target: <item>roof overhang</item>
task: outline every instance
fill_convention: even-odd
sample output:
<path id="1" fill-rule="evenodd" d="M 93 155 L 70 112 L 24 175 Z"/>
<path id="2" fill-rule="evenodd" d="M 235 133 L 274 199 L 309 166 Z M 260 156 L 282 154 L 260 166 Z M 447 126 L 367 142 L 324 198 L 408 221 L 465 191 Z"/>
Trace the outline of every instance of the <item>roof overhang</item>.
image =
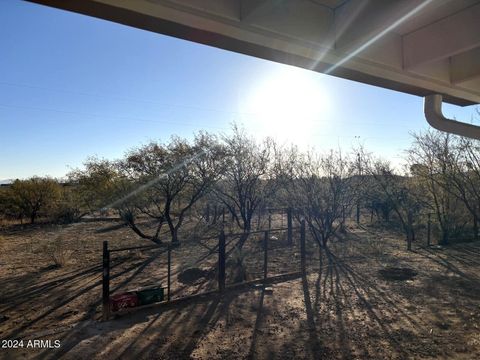
<path id="1" fill-rule="evenodd" d="M 463 106 L 480 103 L 480 1 L 474 0 L 245 0 L 29 0 L 34 2 L 99 18 L 142 29 L 261 58 L 329 74 L 343 78 L 424 97 L 428 95 L 440 94 L 446 102 Z"/>

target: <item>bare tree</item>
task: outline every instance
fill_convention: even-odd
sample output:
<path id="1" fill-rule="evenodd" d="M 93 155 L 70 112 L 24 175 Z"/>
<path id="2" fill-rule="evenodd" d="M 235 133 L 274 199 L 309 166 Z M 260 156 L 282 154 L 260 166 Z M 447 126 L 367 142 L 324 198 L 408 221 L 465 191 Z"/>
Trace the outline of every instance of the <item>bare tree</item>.
<path id="1" fill-rule="evenodd" d="M 366 167 L 368 173 L 376 182 L 382 191 L 384 195 L 398 217 L 407 240 L 407 249 L 411 250 L 412 243 L 415 239 L 415 226 L 421 210 L 423 203 L 419 195 L 414 179 L 405 175 L 396 174 L 394 170 L 388 162 L 376 159 L 378 160 L 370 161 Z"/>
<path id="2" fill-rule="evenodd" d="M 387 223 L 390 221 L 391 214 L 394 210 L 394 205 L 392 201 L 384 191 L 377 181 L 374 178 L 370 177 L 366 179 L 364 190 L 364 199 L 365 207 L 371 212 L 370 221 L 373 222 L 373 215 L 375 215 L 377 220 L 382 220 Z"/>
<path id="3" fill-rule="evenodd" d="M 235 126 L 232 136 L 224 136 L 225 153 L 223 173 L 215 188 L 215 193 L 218 199 L 229 212 L 238 226 L 246 234 L 241 239 L 238 245 L 241 249 L 251 229 L 254 213 L 260 209 L 275 191 L 275 186 L 272 156 L 274 152 L 274 142 L 268 139 L 261 143 L 246 135 L 244 131 Z"/>
<path id="4" fill-rule="evenodd" d="M 448 189 L 453 190 L 453 194 L 461 201 L 463 202 L 466 208 L 471 215 L 473 224 L 473 234 L 475 239 L 479 238 L 480 202 L 480 144 L 478 141 L 466 138 L 456 137 L 454 148 L 450 152 L 454 152 L 455 156 L 450 156 L 448 179 L 451 185 Z"/>
<path id="5" fill-rule="evenodd" d="M 408 151 L 408 161 L 415 176 L 418 180 L 423 193 L 429 197 L 429 203 L 435 216 L 441 232 L 440 244 L 447 244 L 451 235 L 460 227 L 464 226 L 459 220 L 460 205 L 457 197 L 454 196 L 455 190 L 455 181 L 452 179 L 457 179 L 458 172 L 456 168 L 459 161 L 459 153 L 455 149 L 454 139 L 451 134 L 435 131 L 429 131 L 424 133 L 414 134 L 414 141 L 411 147 Z"/>
<path id="6" fill-rule="evenodd" d="M 321 247 L 327 247 L 328 242 L 336 233 L 343 223 L 344 213 L 352 208 L 356 204 L 361 181 L 355 174 L 356 170 L 356 163 L 339 151 L 333 151 L 320 156 L 312 152 L 300 153 L 293 148 L 288 160 L 291 165 L 288 176 L 290 180 L 287 188 L 291 206 L 297 209 L 298 213 L 305 218 L 313 236 Z"/>
<path id="7" fill-rule="evenodd" d="M 171 237 L 172 243 L 179 243 L 178 232 L 183 224 L 187 214 L 195 203 L 210 190 L 220 174 L 219 152 L 221 148 L 214 136 L 203 133 L 195 137 L 193 144 L 184 139 L 174 138 L 167 144 L 153 142 L 145 146 L 130 151 L 119 165 L 124 176 L 124 200 L 117 201 L 115 205 L 129 226 L 140 236 L 160 243 L 159 233 L 163 225 L 167 224 Z M 153 233 L 147 234 L 138 223 L 138 215 L 145 216 L 156 224 Z"/>

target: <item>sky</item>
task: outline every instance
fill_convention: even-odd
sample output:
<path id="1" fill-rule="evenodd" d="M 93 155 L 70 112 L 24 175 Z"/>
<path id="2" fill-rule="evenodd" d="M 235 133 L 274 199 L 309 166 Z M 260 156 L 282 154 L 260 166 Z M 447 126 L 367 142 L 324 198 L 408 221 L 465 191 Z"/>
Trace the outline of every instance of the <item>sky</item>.
<path id="1" fill-rule="evenodd" d="M 129 149 L 153 141 L 167 141 L 172 134 L 188 138 L 200 130 L 229 134 L 233 123 L 239 124 L 256 137 L 272 136 L 285 145 L 292 143 L 322 151 L 334 148 L 349 149 L 360 144 L 370 151 L 398 163 L 411 143 L 411 133 L 429 128 L 424 118 L 422 98 L 312 72 L 141 30 L 93 18 L 16 0 L 1 0 L 0 5 L 0 180 L 41 176 L 63 177 L 71 169 L 78 167 L 90 156 L 117 160 Z M 445 105 L 444 114 L 469 122 L 476 112 L 474 107 L 464 108 Z"/>

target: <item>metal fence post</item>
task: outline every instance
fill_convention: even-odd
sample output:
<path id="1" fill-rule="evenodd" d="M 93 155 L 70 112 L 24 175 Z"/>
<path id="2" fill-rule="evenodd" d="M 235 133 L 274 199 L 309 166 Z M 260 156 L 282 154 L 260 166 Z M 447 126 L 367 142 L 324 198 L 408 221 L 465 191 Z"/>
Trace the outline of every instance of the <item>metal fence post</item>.
<path id="1" fill-rule="evenodd" d="M 305 223 L 305 219 L 302 219 L 301 221 L 300 242 L 300 249 L 301 255 L 300 253 L 301 259 L 301 268 L 302 274 L 306 274 L 306 236 Z"/>
<path id="2" fill-rule="evenodd" d="M 431 215 L 429 212 L 428 216 L 427 231 L 427 246 L 430 246 L 431 242 Z"/>
<path id="3" fill-rule="evenodd" d="M 226 248 L 225 239 L 225 234 L 223 228 L 222 230 L 219 237 L 219 250 L 218 271 L 218 288 L 220 293 L 223 293 L 225 290 L 225 252 Z"/>
<path id="4" fill-rule="evenodd" d="M 268 243 L 269 231 L 265 231 L 264 236 L 264 277 L 264 283 L 267 278 L 268 274 Z"/>
<path id="5" fill-rule="evenodd" d="M 214 213 L 213 220 L 213 224 L 216 224 L 218 219 L 218 207 L 216 203 L 214 206 Z"/>
<path id="6" fill-rule="evenodd" d="M 292 212 L 292 208 L 288 208 L 287 219 L 287 228 L 288 226 L 287 235 L 287 244 L 291 246 L 293 242 L 293 229 L 292 222 L 293 224 L 292 217 L 293 219 Z"/>
<path id="7" fill-rule="evenodd" d="M 108 248 L 108 241 L 103 241 L 103 247 L 102 278 L 102 317 L 103 321 L 109 320 L 110 315 L 110 300 L 109 302 L 110 294 L 110 254 Z"/>
<path id="8" fill-rule="evenodd" d="M 260 229 L 261 225 L 261 221 L 262 211 L 259 207 L 257 214 L 257 230 Z"/>
<path id="9" fill-rule="evenodd" d="M 167 301 L 168 303 L 171 299 L 171 247 L 172 246 L 168 245 L 167 252 Z"/>

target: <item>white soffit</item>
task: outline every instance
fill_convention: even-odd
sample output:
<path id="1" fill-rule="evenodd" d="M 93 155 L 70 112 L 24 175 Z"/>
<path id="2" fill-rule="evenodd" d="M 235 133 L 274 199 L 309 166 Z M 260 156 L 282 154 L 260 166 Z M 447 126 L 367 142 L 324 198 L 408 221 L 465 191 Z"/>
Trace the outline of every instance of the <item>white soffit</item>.
<path id="1" fill-rule="evenodd" d="M 121 0 L 30 0 L 34 2 L 92 16 L 147 30 L 303 68 L 382 87 L 421 96 L 440 94 L 446 102 L 461 105 L 480 104 L 480 0 L 474 0 Z"/>

